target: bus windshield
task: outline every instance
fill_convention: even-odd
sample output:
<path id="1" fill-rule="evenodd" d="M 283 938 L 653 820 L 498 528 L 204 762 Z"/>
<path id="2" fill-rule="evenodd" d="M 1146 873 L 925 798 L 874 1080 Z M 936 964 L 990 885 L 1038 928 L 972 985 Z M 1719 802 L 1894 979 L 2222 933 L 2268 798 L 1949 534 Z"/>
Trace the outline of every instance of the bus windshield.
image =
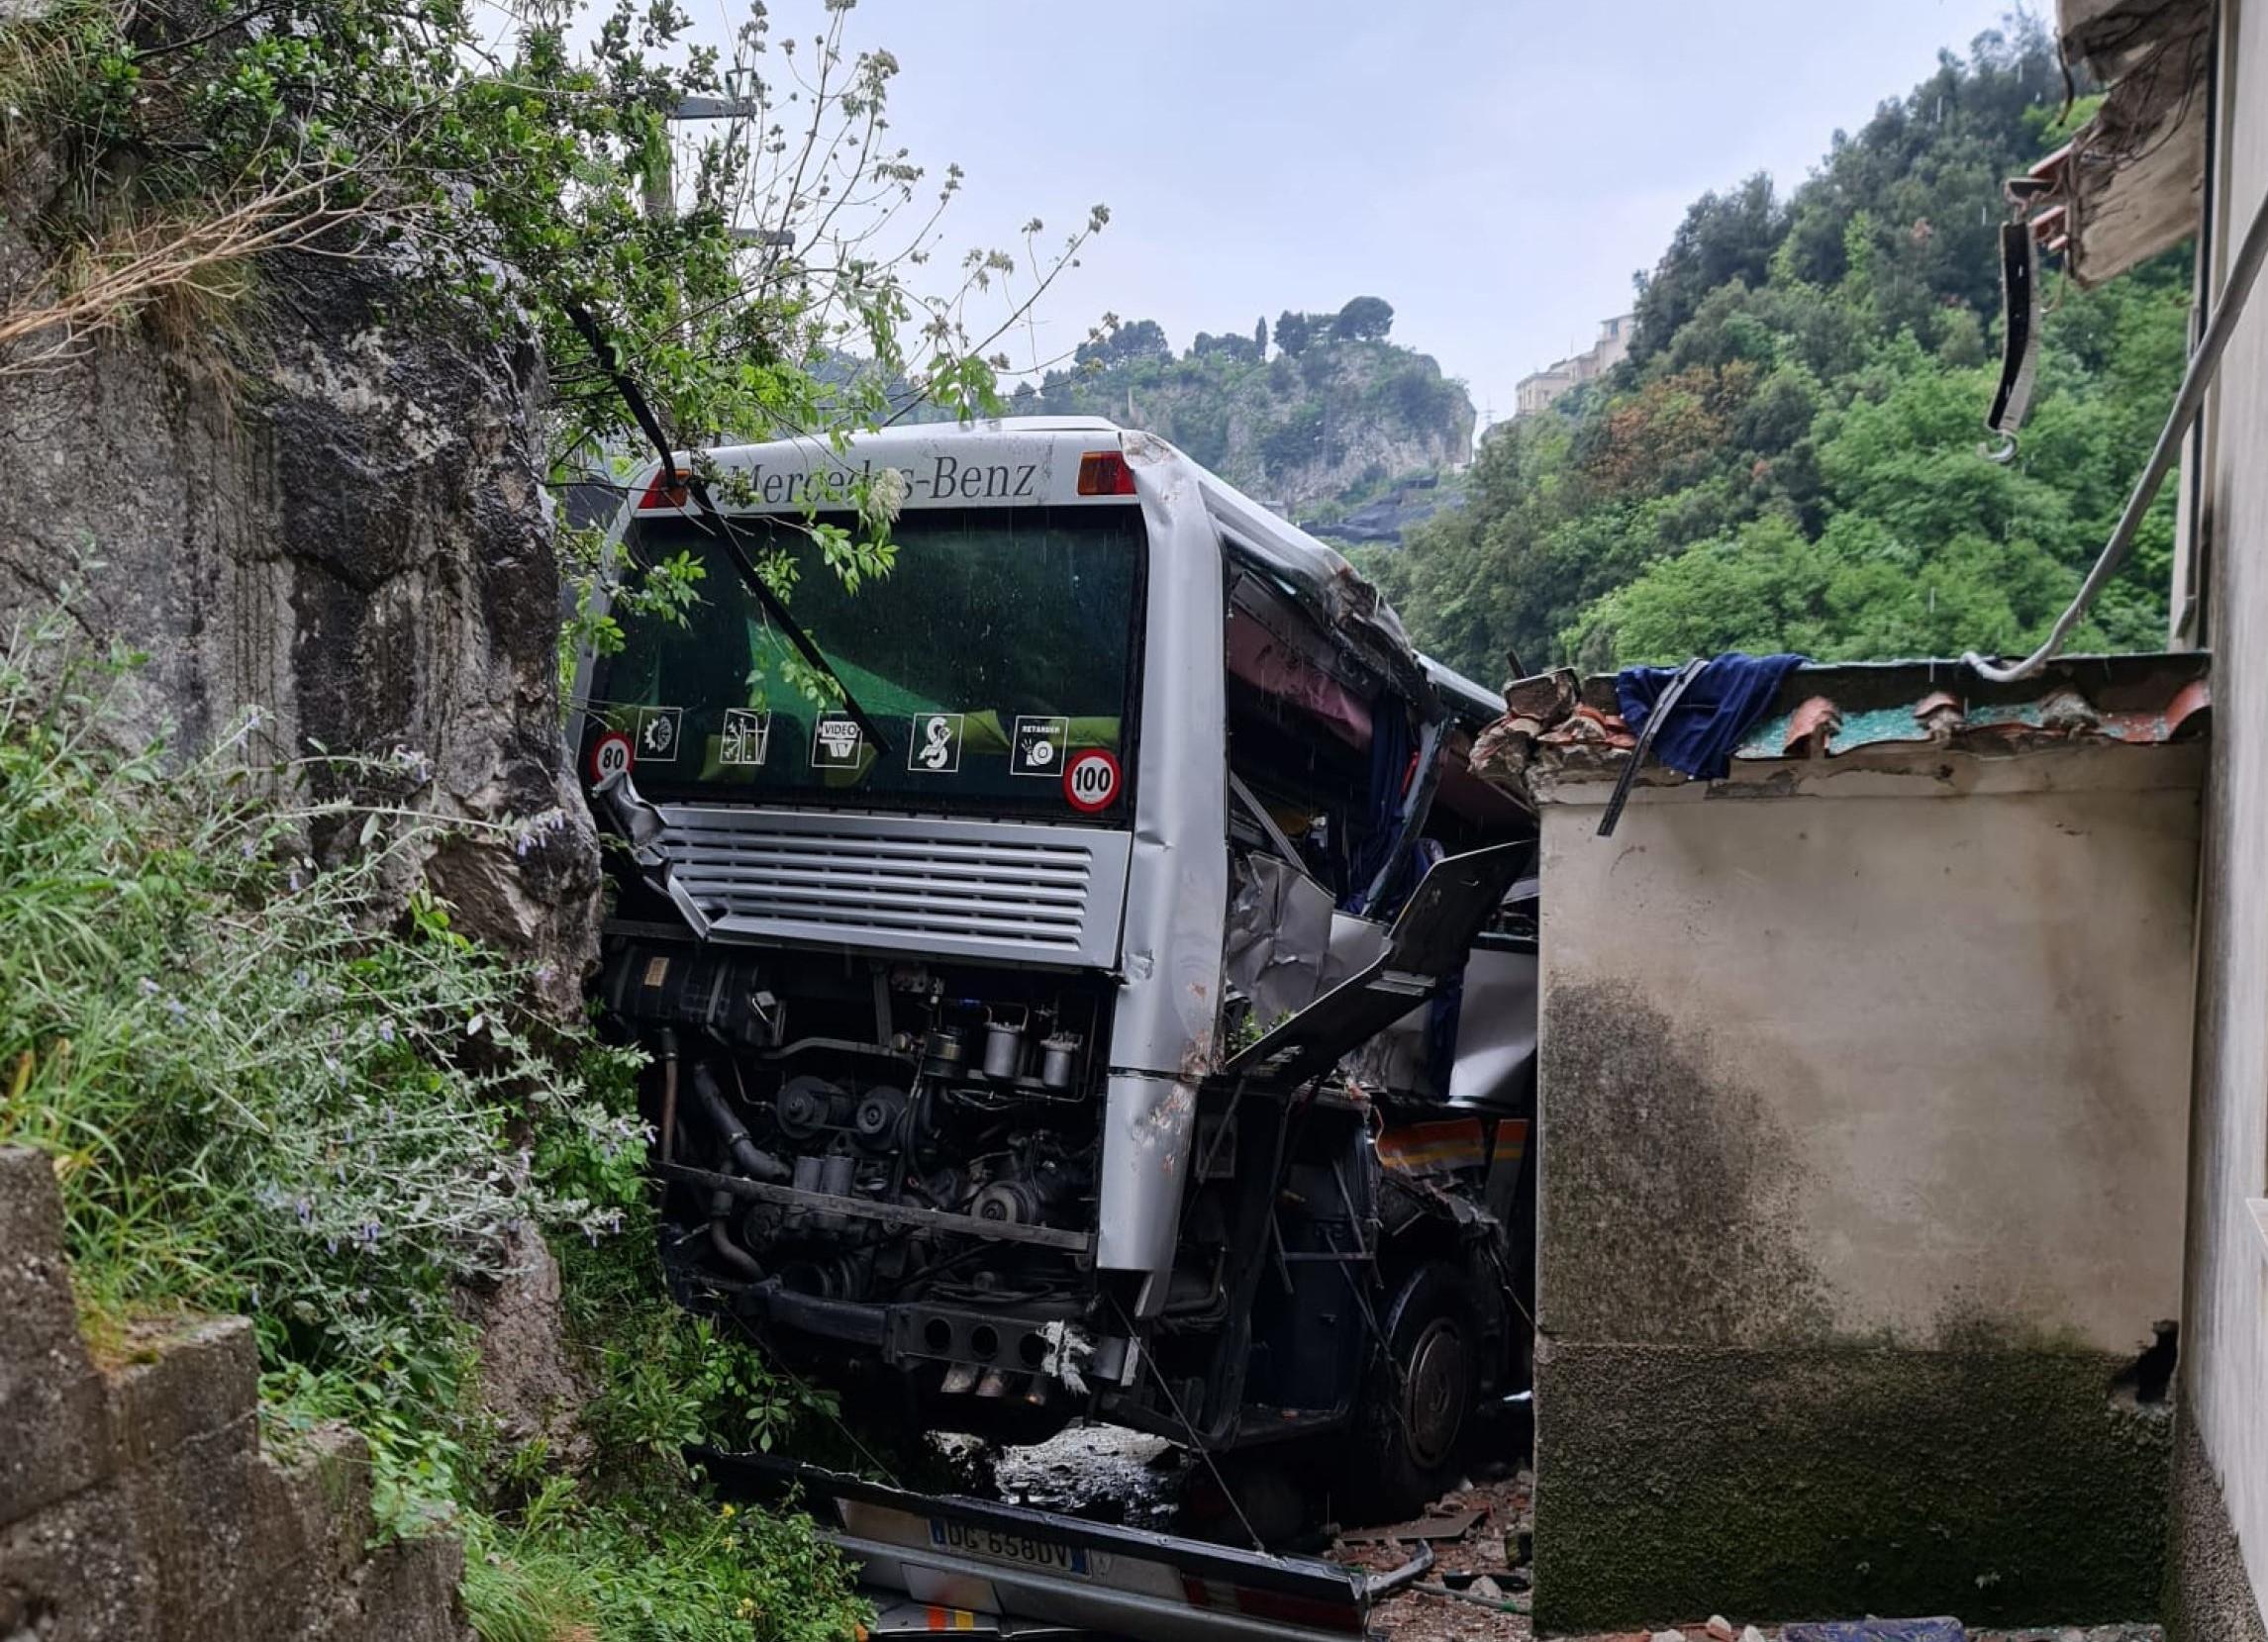
<path id="1" fill-rule="evenodd" d="M 681 621 L 649 615 L 623 620 L 624 646 L 594 669 L 583 756 L 587 774 L 609 732 L 630 737 L 635 784 L 647 798 L 955 811 L 1123 824 L 1132 763 L 1137 622 L 1143 587 L 1143 535 L 1137 507 L 908 511 L 893 529 L 895 567 L 851 592 L 824 562 L 799 521 L 735 520 L 751 560 L 784 551 L 795 567 L 788 608 L 887 743 L 878 748 L 744 585 L 724 545 L 700 518 L 639 520 L 627 544 L 641 562 L 687 553 L 704 566 L 697 602 Z"/>

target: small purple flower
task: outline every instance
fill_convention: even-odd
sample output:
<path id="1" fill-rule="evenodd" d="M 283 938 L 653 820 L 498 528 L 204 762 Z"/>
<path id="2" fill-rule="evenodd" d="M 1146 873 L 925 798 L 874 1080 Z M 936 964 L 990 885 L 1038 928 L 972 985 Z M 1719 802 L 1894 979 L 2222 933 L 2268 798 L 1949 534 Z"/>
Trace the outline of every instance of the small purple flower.
<path id="1" fill-rule="evenodd" d="M 328 1254 L 337 1255 L 340 1246 L 337 1237 L 327 1239 L 326 1245 Z"/>
<path id="2" fill-rule="evenodd" d="M 289 890 L 295 894 L 302 888 L 301 874 L 297 868 L 293 868 L 288 875 L 287 881 Z"/>
<path id="3" fill-rule="evenodd" d="M 148 997 L 155 996 L 160 989 L 153 980 L 146 976 L 140 979 L 138 986 L 143 996 Z"/>
<path id="4" fill-rule="evenodd" d="M 374 1245 L 379 1239 L 381 1232 L 381 1226 L 375 1221 L 365 1223 L 361 1229 L 362 1240 L 367 1245 Z"/>
<path id="5" fill-rule="evenodd" d="M 389 1019 L 383 1019 L 379 1024 L 377 1029 L 380 1039 L 387 1044 L 392 1044 L 395 1040 L 395 1030 L 393 1022 Z"/>
<path id="6" fill-rule="evenodd" d="M 307 1198 L 300 1198 L 294 1206 L 296 1215 L 300 1223 L 304 1225 L 311 1224 L 312 1218 L 312 1204 Z"/>
<path id="7" fill-rule="evenodd" d="M 256 841 L 247 838 L 240 845 L 240 852 L 243 858 L 248 861 L 254 858 L 256 854 Z"/>
<path id="8" fill-rule="evenodd" d="M 167 999 L 165 1007 L 176 1020 L 184 1019 L 188 1013 L 187 1007 L 180 999 Z"/>

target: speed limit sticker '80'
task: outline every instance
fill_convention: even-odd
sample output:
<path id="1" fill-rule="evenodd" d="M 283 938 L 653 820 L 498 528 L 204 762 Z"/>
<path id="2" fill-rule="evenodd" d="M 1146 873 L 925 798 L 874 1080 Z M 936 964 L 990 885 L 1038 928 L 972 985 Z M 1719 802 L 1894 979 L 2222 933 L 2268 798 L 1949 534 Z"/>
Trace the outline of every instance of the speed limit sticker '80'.
<path id="1" fill-rule="evenodd" d="M 600 785 L 612 777 L 628 773 L 636 762 L 632 739 L 627 733 L 617 730 L 602 734 L 593 745 L 590 756 L 590 779 L 594 786 Z"/>
<path id="2" fill-rule="evenodd" d="M 1119 796 L 1123 778 L 1120 763 L 1114 754 L 1099 748 L 1078 752 L 1065 766 L 1063 783 L 1067 801 L 1081 813 L 1097 813 L 1109 807 Z"/>

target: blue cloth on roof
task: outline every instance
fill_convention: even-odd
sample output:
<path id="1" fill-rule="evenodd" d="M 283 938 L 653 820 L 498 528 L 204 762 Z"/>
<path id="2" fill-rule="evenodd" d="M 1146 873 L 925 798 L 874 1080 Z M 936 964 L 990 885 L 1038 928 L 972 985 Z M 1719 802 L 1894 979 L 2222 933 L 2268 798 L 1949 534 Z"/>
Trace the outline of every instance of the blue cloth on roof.
<path id="1" fill-rule="evenodd" d="M 1966 1631 L 1958 1619 L 1940 1616 L 1931 1618 L 1852 1621 L 1788 1625 L 1782 1634 L 1786 1642 L 1966 1642 Z"/>
<path id="2" fill-rule="evenodd" d="M 1768 711 L 1788 675 L 1809 658 L 1799 654 L 1753 656 L 1733 650 L 1711 659 L 1687 687 L 1656 733 L 1650 751 L 1655 760 L 1690 777 L 1721 780 L 1728 773 L 1730 758 L 1749 728 Z M 1632 731 L 1641 731 L 1657 701 L 1681 669 L 1660 667 L 1627 667 L 1617 676 L 1616 691 L 1622 717 Z"/>

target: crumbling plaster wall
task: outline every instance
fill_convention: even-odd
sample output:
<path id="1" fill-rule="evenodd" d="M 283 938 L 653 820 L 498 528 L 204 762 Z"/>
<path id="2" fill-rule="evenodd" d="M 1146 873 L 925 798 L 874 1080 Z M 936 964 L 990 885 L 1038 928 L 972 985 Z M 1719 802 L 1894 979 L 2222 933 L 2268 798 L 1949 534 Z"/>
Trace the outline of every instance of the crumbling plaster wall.
<path id="1" fill-rule="evenodd" d="M 2165 1411 L 2113 1397 L 2113 1383 L 2180 1303 L 2198 746 L 2076 746 L 1985 760 L 1954 751 L 1739 768 L 1729 784 L 1640 788 L 1612 838 L 1595 837 L 1606 780 L 1544 782 L 1536 1612 L 1546 1628 L 1623 1625 L 1699 1612 L 1958 1611 L 1974 1617 L 2068 1620 L 2142 1616 L 2153 1608 L 2162 1561 L 2171 1433 Z"/>
<path id="2" fill-rule="evenodd" d="M 2268 1636 L 2268 1243 L 2247 1203 L 2268 1196 L 2268 293 L 2256 290 L 2225 355 L 2206 414 L 2211 452 L 2201 500 L 2212 559 L 2205 608 L 2215 659 L 2215 724 L 2201 871 L 2197 1054 L 2181 1415 L 2199 1442 L 2198 1476 L 2178 1524 L 2176 1613 L 2251 1613 L 2250 1636 Z M 2268 195 L 2268 3 L 2223 0 L 2214 186 L 2218 227 L 2211 278 L 2218 289 L 2237 236 Z M 2239 1638 L 2241 1631 L 2191 1626 L 2192 1639 Z"/>
<path id="3" fill-rule="evenodd" d="M 61 1204 L 47 1157 L 29 1150 L 0 1148 L 0 1636 L 49 1642 L 471 1642 L 456 1605 L 462 1551 L 446 1537 L 373 1547 L 367 1448 L 344 1428 L 318 1430 L 287 1457 L 267 1452 L 256 1429 L 257 1360 L 247 1318 L 193 1320 L 132 1340 L 120 1364 L 98 1368 L 80 1337 L 63 1246 Z"/>

